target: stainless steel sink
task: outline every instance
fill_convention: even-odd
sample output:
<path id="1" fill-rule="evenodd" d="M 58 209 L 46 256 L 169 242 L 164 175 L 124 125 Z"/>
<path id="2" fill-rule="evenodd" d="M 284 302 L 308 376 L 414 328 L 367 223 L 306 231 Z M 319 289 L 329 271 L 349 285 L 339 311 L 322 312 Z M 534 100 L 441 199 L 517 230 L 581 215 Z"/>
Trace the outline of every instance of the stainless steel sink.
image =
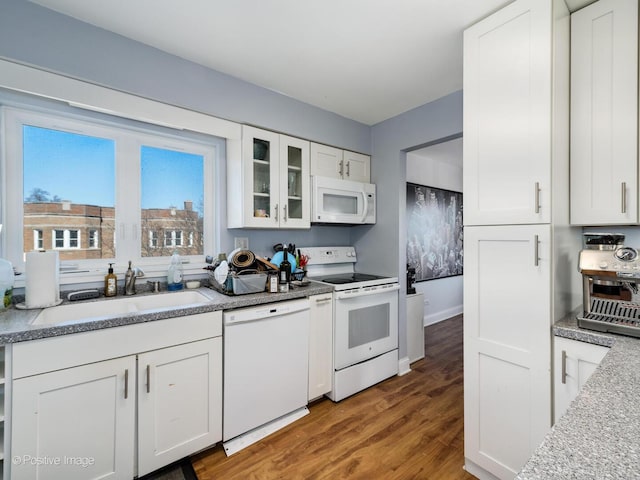
<path id="1" fill-rule="evenodd" d="M 171 292 L 141 296 L 133 296 L 82 303 L 62 305 L 43 309 L 33 320 L 32 325 L 47 325 L 84 320 L 89 321 L 115 317 L 129 314 L 144 313 L 150 311 L 180 308 L 207 303 L 211 300 L 206 295 L 194 290 L 188 291 Z"/>

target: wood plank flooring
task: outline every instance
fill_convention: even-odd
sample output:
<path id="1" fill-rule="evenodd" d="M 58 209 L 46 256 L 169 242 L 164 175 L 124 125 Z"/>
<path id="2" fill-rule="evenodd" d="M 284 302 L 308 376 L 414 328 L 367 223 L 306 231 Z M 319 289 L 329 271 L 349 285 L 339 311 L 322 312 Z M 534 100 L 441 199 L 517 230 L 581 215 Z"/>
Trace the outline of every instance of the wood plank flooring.
<path id="1" fill-rule="evenodd" d="M 310 414 L 278 432 L 230 457 L 226 457 L 221 444 L 192 458 L 193 465 L 199 480 L 246 479 L 368 479 L 414 479 L 455 480 L 476 478 L 463 470 L 463 424 L 462 315 L 425 328 L 425 358 L 412 364 L 410 373 L 400 377 L 396 376 L 338 403 L 325 398 L 310 405 Z"/>

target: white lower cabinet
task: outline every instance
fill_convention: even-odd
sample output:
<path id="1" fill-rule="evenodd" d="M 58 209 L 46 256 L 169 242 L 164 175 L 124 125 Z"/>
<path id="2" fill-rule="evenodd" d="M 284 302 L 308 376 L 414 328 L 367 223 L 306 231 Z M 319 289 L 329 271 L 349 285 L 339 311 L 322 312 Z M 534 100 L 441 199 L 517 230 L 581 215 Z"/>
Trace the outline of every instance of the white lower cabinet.
<path id="1" fill-rule="evenodd" d="M 309 296 L 310 306 L 309 363 L 308 399 L 312 400 L 325 394 L 332 390 L 333 358 L 333 300 L 332 293 Z"/>
<path id="2" fill-rule="evenodd" d="M 222 381 L 221 372 L 222 338 L 215 338 L 145 353 L 138 356 L 138 476 L 144 475 L 215 443 L 221 439 L 221 423 L 214 412 L 221 412 L 220 386 Z"/>
<path id="3" fill-rule="evenodd" d="M 33 376 L 17 380 L 13 384 L 13 428 L 11 441 L 12 453 L 11 478 L 15 480 L 48 479 L 82 480 L 95 479 L 117 479 L 132 478 L 134 471 L 135 383 L 136 356 L 120 358 Z"/>
<path id="4" fill-rule="evenodd" d="M 407 324 L 407 352 L 410 364 L 425 357 L 425 337 L 424 314 L 424 293 L 416 293 L 414 294 L 408 294 L 406 298 Z"/>
<path id="5" fill-rule="evenodd" d="M 554 424 L 565 413 L 570 404 L 575 398 L 585 383 L 595 370 L 609 350 L 607 347 L 555 336 L 554 341 Z"/>
<path id="6" fill-rule="evenodd" d="M 464 397 L 465 453 L 467 470 L 479 478 L 512 479 L 526 462 L 551 426 L 551 246 L 549 225 L 465 227 L 464 322 Z M 485 476 L 489 471 L 494 477 Z"/>
<path id="7" fill-rule="evenodd" d="M 15 344 L 13 348 L 14 379 L 12 384 L 11 479 L 129 479 L 146 474 L 216 443 L 222 439 L 222 357 L 221 312 L 195 315 Z M 110 353 L 118 357 L 96 361 Z"/>

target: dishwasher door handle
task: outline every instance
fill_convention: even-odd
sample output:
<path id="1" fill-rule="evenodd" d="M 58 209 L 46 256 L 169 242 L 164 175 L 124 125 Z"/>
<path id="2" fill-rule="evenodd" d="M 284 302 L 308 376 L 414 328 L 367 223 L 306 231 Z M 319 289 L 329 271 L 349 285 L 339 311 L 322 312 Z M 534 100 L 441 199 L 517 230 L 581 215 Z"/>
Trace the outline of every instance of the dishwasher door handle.
<path id="1" fill-rule="evenodd" d="M 224 318 L 224 326 L 230 326 L 237 325 L 246 323 L 257 322 L 275 317 L 281 317 L 300 312 L 309 311 L 308 305 L 306 308 L 292 310 L 287 308 L 283 309 L 274 308 L 267 311 L 262 309 L 257 311 L 250 316 L 246 316 L 242 315 L 237 318 L 232 314 Z"/>

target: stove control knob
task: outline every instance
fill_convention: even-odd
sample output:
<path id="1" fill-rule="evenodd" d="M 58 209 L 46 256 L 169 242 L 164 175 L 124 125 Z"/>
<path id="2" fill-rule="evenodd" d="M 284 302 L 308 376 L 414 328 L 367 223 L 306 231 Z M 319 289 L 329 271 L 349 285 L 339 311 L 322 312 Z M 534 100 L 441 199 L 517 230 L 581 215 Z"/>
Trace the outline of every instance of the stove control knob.
<path id="1" fill-rule="evenodd" d="M 600 262 L 598 266 L 599 266 L 600 269 L 606 269 L 608 267 L 608 263 L 606 262 Z"/>

